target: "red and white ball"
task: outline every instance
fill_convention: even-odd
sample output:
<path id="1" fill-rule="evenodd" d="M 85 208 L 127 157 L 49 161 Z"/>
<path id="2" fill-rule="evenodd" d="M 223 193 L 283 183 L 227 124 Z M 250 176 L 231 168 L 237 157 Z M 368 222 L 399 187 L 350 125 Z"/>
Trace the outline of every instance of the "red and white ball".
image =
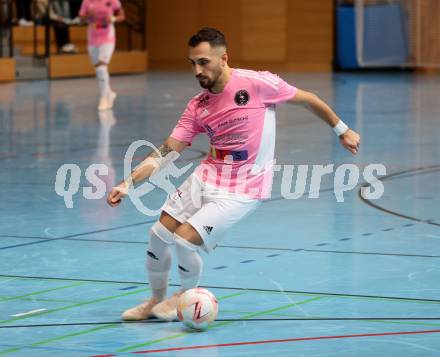
<path id="1" fill-rule="evenodd" d="M 218 303 L 214 295 L 208 290 L 201 288 L 196 288 L 185 291 L 181 296 L 178 303 L 177 310 L 179 320 L 189 327 L 198 330 L 204 330 L 216 319 L 218 312 Z"/>

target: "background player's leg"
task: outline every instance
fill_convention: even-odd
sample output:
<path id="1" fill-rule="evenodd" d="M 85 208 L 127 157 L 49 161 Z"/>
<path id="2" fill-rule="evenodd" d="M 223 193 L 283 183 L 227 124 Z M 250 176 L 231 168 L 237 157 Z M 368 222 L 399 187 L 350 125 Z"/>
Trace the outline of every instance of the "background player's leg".
<path id="1" fill-rule="evenodd" d="M 101 61 L 98 61 L 98 62 L 95 66 L 96 77 L 98 81 L 100 96 L 100 102 L 98 108 L 98 109 L 103 110 L 105 110 L 107 105 L 104 105 L 104 100 L 105 102 L 106 98 L 110 91 L 110 81 L 107 64 Z"/>
<path id="2" fill-rule="evenodd" d="M 95 66 L 96 76 L 98 80 L 100 93 L 100 100 L 98 106 L 98 110 L 105 110 L 109 109 L 113 107 L 113 103 L 116 98 L 116 93 L 111 90 L 110 83 L 110 77 L 108 69 L 108 65 L 110 62 L 114 49 L 114 44 L 105 44 L 97 48 L 97 57 Z"/>

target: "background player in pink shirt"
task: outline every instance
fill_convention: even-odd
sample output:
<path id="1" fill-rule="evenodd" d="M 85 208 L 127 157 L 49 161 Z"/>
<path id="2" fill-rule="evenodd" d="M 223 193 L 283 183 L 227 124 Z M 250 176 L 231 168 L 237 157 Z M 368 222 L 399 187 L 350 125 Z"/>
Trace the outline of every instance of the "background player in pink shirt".
<path id="1" fill-rule="evenodd" d="M 152 295 L 149 301 L 123 312 L 123 320 L 140 320 L 155 317 L 169 321 L 178 319 L 176 309 L 179 296 L 186 290 L 197 287 L 201 275 L 203 263 L 199 253 L 200 249 L 210 252 L 215 248 L 219 240 L 230 227 L 255 210 L 270 193 L 275 140 L 275 105 L 284 102 L 302 105 L 333 127 L 342 145 L 355 155 L 359 149 L 360 136 L 344 124 L 326 103 L 313 94 L 293 87 L 274 74 L 229 68 L 225 38 L 220 31 L 210 28 L 203 28 L 189 40 L 189 60 L 197 80 L 204 90 L 192 99 L 169 137 L 159 149 L 160 154 L 153 152 L 123 181 L 108 194 L 108 203 L 112 206 L 118 205 L 132 183 L 137 183 L 151 176 L 169 163 L 175 156 L 175 152 L 182 152 L 197 134 L 204 133 L 209 136 L 211 146 L 209 155 L 195 171 L 164 204 L 160 219 L 152 226 L 147 254 L 147 267 Z M 182 289 L 169 298 L 165 299 L 171 262 L 171 246 L 175 246 Z"/>
<path id="2" fill-rule="evenodd" d="M 104 110 L 112 108 L 114 100 L 116 99 L 116 93 L 111 90 L 108 68 L 115 46 L 116 39 L 114 23 L 126 20 L 123 9 L 119 0 L 83 0 L 79 14 L 82 19 L 88 22 L 88 50 L 92 63 L 95 67 L 96 72 L 96 76 L 99 82 L 100 96 L 98 107 L 99 110 Z"/>

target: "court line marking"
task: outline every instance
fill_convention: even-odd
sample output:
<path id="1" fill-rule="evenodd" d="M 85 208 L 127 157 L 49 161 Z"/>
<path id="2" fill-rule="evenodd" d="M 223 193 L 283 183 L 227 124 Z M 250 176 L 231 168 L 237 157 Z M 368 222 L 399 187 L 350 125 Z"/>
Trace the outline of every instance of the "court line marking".
<path id="1" fill-rule="evenodd" d="M 9 301 L 17 299 L 25 298 L 31 296 L 42 294 L 49 292 L 65 289 L 78 286 L 83 284 L 86 282 L 79 282 L 74 284 L 47 289 L 34 292 L 23 295 L 16 296 L 4 298 L 0 298 L 0 303 L 5 301 Z"/>
<path id="2" fill-rule="evenodd" d="M 421 258 L 440 258 L 440 256 L 436 255 L 407 254 L 397 253 L 391 253 L 369 252 L 349 251 L 329 250 L 307 249 L 303 249 L 304 252 L 308 252 L 315 253 L 313 252 L 324 253 L 346 254 L 371 255 L 386 256 L 408 257 Z"/>
<path id="3" fill-rule="evenodd" d="M 34 343 L 30 344 L 29 346 L 35 347 L 53 342 L 58 341 L 72 337 L 74 337 L 91 333 L 109 328 L 111 328 L 116 326 L 118 325 L 106 325 L 102 326 L 99 326 L 94 328 L 65 335 L 57 337 L 58 338 L 52 338 Z M 25 346 L 20 346 L 18 347 L 14 347 L 10 348 L 0 351 L 0 355 L 5 355 L 9 353 L 16 352 L 25 348 L 27 347 Z"/>
<path id="4" fill-rule="evenodd" d="M 306 337 L 283 339 L 248 341 L 237 342 L 206 345 L 199 345 L 183 347 L 168 348 L 162 349 L 138 351 L 132 352 L 134 354 L 142 354 L 166 352 L 190 350 L 224 347 L 230 347 L 248 345 L 257 345 L 275 343 L 284 343 L 293 342 L 310 341 L 353 338 L 376 337 L 406 335 L 427 334 L 440 333 L 440 330 L 422 330 L 418 331 L 400 331 L 392 332 L 370 333 L 343 335 L 318 336 L 312 337 Z M 110 357 L 116 355 L 109 354 L 104 355 L 95 355 L 90 357 Z"/>
<path id="5" fill-rule="evenodd" d="M 140 289 L 141 290 L 132 291 L 122 294 L 114 295 L 101 298 L 82 302 L 69 305 L 57 308 L 51 309 L 31 315 L 19 317 L 11 319 L 4 320 L 0 320 L 0 324 L 4 324 L 31 317 L 39 316 L 44 315 L 55 312 L 63 311 L 81 306 L 88 305 L 104 301 L 110 300 L 129 295 L 131 295 L 150 290 L 150 288 Z"/>
<path id="6" fill-rule="evenodd" d="M 326 298 L 319 296 L 312 298 L 292 303 L 275 308 L 270 309 L 254 313 L 249 314 L 241 317 L 242 319 L 246 319 L 255 317 L 263 315 L 277 311 L 283 310 L 300 305 L 319 300 Z M 129 346 L 116 350 L 116 352 L 128 352 L 134 349 L 155 344 L 160 342 L 167 341 L 178 338 L 183 337 L 192 333 L 193 332 L 186 332 L 182 333 L 176 334 L 173 335 L 139 344 Z M 225 322 L 214 323 L 208 327 L 208 330 L 222 326 L 234 323 L 236 321 L 223 321 Z"/>
<path id="7" fill-rule="evenodd" d="M 96 327 L 82 331 L 76 332 L 61 336 L 55 337 L 42 341 L 34 343 L 28 346 L 38 346 L 46 344 L 57 341 L 63 340 L 68 338 L 95 332 L 104 329 L 119 326 L 120 324 L 109 323 L 102 326 Z M 15 352 L 27 347 L 25 346 L 19 346 L 21 347 L 16 347 L 1 351 L 0 352 L 0 356 L 8 353 Z M 246 292 L 241 292 L 227 295 L 219 297 L 218 300 L 223 300 L 242 295 L 246 294 Z M 128 295 L 131 293 L 123 294 L 124 295 Z"/>
<path id="8" fill-rule="evenodd" d="M 424 223 L 440 227 L 440 223 L 430 221 L 407 215 L 388 209 L 377 204 L 363 197 L 362 196 L 361 190 L 372 185 L 370 183 L 365 182 L 360 184 L 358 191 L 358 196 L 361 201 L 374 208 L 383 212 L 402 218 L 422 223 Z M 378 180 L 381 181 L 396 179 L 426 174 L 434 173 L 440 171 L 440 165 L 431 165 L 428 166 L 410 169 L 394 173 L 380 177 Z"/>
<path id="9" fill-rule="evenodd" d="M 380 299 L 402 301 L 407 301 L 425 303 L 432 303 L 436 304 L 440 303 L 439 299 L 416 298 L 373 295 L 353 294 L 334 293 L 324 292 L 295 291 L 289 290 L 285 290 L 281 291 L 273 289 L 251 288 L 236 287 L 216 286 L 210 286 L 204 285 L 200 287 L 211 289 L 219 289 L 241 291 L 259 292 L 281 294 L 293 294 L 317 296 L 331 296 L 353 298 Z M 10 275 L 0 274 L 0 277 L 25 279 L 48 280 L 78 281 L 117 284 L 127 284 L 150 285 L 144 282 L 124 281 L 101 280 L 95 279 L 59 278 L 61 277 L 43 277 Z M 169 286 L 180 287 L 180 284 L 169 284 Z"/>
<path id="10" fill-rule="evenodd" d="M 252 250 L 265 250 L 284 251 L 293 252 L 324 253 L 347 254 L 367 255 L 388 256 L 406 257 L 423 258 L 440 258 L 440 255 L 431 255 L 417 254 L 395 253 L 373 252 L 348 251 L 334 250 L 309 249 L 301 248 L 289 248 L 267 247 L 236 246 L 228 245 L 218 245 L 217 248 L 249 249 Z M 68 241 L 96 242 L 103 243 L 137 244 L 148 245 L 148 242 L 144 241 L 126 241 L 120 240 L 98 239 L 64 238 L 61 239 Z M 32 237 L 8 235 L 0 235 L 0 237 L 23 239 L 35 239 L 48 240 L 48 237 Z M 147 223 L 139 223 L 143 225 Z M 92 234 L 101 232 L 93 232 Z"/>
<path id="11" fill-rule="evenodd" d="M 33 314 L 44 311 L 48 310 L 45 308 L 39 308 L 41 309 L 37 309 L 26 312 L 14 314 L 15 315 L 11 315 L 11 317 L 20 317 Z"/>
<path id="12" fill-rule="evenodd" d="M 97 230 L 96 231 L 79 233 L 55 238 L 49 238 L 36 241 L 32 242 L 13 245 L 10 246 L 0 247 L 0 250 L 4 250 L 14 248 L 38 244 L 49 242 L 64 240 L 71 238 L 87 235 L 100 233 L 105 232 L 122 229 L 136 226 L 143 225 L 156 222 L 157 219 L 154 220 L 146 221 L 125 225 L 109 228 Z"/>
<path id="13" fill-rule="evenodd" d="M 310 253 L 317 252 L 329 253 L 352 254 L 371 255 L 396 256 L 409 257 L 432 258 L 440 258 L 440 256 L 428 255 L 407 254 L 393 253 L 369 252 L 348 251 L 330 250 L 313 249 L 293 248 L 282 248 L 258 247 L 240 246 L 226 245 L 219 245 L 216 247 L 221 248 L 246 249 L 265 250 L 287 251 L 292 252 L 312 252 Z"/>
<path id="14" fill-rule="evenodd" d="M 25 297 L 21 298 L 20 296 L 19 300 L 31 301 L 38 302 L 46 302 L 65 303 L 77 303 L 81 301 L 75 300 L 55 299 L 36 298 L 32 297 Z M 0 297 L 0 302 L 6 299 L 10 297 L 8 296 L 3 296 L 5 295 L 1 296 Z"/>
<path id="15" fill-rule="evenodd" d="M 365 317 L 308 317 L 306 318 L 299 316 L 292 317 L 292 315 L 284 314 L 265 314 L 269 316 L 276 316 L 278 317 L 262 318 L 244 318 L 240 317 L 234 318 L 219 318 L 214 321 L 219 322 L 274 322 L 287 321 L 292 322 L 299 321 L 303 322 L 314 321 L 361 321 L 372 322 L 395 323 L 430 326 L 440 326 L 440 323 L 415 323 L 411 321 L 440 321 L 440 317 Z M 151 320 L 129 321 L 109 321 L 87 322 L 65 323 L 36 324 L 20 325 L 12 325 L 0 326 L 0 329 L 53 327 L 81 326 L 98 325 L 120 325 L 141 324 L 145 324 L 180 323 L 177 321 L 168 322 L 155 319 L 149 319 Z M 228 310 L 227 311 L 221 310 L 224 312 L 243 314 L 251 314 L 251 312 L 244 312 Z"/>

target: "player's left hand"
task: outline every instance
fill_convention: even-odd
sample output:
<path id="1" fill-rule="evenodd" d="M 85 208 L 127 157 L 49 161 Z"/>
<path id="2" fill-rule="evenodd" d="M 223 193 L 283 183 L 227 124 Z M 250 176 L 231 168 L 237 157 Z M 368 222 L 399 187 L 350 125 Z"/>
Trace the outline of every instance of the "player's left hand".
<path id="1" fill-rule="evenodd" d="M 349 128 L 346 132 L 339 137 L 341 145 L 343 146 L 349 151 L 353 154 L 357 154 L 360 144 L 360 135 L 356 132 L 350 129 Z"/>

